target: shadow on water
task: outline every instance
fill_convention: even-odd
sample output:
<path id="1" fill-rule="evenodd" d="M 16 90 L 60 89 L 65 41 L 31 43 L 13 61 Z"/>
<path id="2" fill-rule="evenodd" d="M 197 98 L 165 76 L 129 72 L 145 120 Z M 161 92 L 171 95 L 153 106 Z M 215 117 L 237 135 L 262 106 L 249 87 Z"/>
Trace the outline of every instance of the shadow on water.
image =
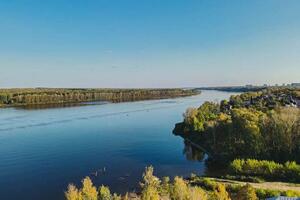
<path id="1" fill-rule="evenodd" d="M 205 161 L 208 157 L 206 153 L 193 145 L 192 143 L 186 140 L 184 140 L 184 147 L 183 152 L 187 160 L 192 161 Z"/>
<path id="2" fill-rule="evenodd" d="M 215 177 L 213 176 L 218 176 L 222 175 L 226 171 L 226 167 L 223 165 L 217 162 L 208 155 L 203 149 L 189 141 L 185 139 L 183 140 L 184 144 L 183 153 L 188 161 L 200 162 L 204 162 L 204 171 L 203 175 L 206 176 L 210 176 Z"/>
<path id="3" fill-rule="evenodd" d="M 64 103 L 46 104 L 38 104 L 24 105 L 16 106 L 14 107 L 18 109 L 33 110 L 45 109 L 58 108 L 72 107 L 79 106 L 85 106 L 96 105 L 100 105 L 110 103 L 106 101 L 96 101 L 94 102 L 82 102 Z"/>

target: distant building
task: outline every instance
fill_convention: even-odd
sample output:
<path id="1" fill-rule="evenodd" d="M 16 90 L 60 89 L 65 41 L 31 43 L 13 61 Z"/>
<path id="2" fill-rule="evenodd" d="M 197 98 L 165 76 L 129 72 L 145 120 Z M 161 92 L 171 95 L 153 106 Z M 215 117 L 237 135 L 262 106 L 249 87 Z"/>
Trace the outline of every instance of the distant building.
<path id="1" fill-rule="evenodd" d="M 297 99 L 296 101 L 295 99 L 297 107 L 299 107 L 300 109 L 300 99 Z"/>
<path id="2" fill-rule="evenodd" d="M 300 200 L 300 198 L 298 197 L 274 197 L 270 198 L 265 199 L 267 200 Z"/>
<path id="3" fill-rule="evenodd" d="M 281 196 L 277 197 L 268 198 L 265 200 L 300 200 L 300 198 L 298 197 L 290 197 Z"/>
<path id="4" fill-rule="evenodd" d="M 300 83 L 292 83 L 291 86 L 294 87 L 300 87 Z"/>

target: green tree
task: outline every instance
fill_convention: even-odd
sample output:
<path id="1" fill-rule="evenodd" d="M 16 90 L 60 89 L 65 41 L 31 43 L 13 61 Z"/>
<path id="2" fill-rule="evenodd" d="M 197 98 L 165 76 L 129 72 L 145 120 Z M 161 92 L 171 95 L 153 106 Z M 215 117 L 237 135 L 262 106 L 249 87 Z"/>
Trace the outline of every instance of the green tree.
<path id="1" fill-rule="evenodd" d="M 109 200 L 111 199 L 111 195 L 110 191 L 108 187 L 102 185 L 102 187 L 101 185 L 98 192 L 99 200 Z"/>
<path id="2" fill-rule="evenodd" d="M 242 108 L 238 109 L 233 109 L 231 114 L 232 118 L 233 133 L 235 136 L 235 141 L 236 148 L 235 153 L 244 155 L 249 156 L 255 156 L 261 153 L 263 146 L 263 139 L 261 134 L 260 123 L 265 115 L 264 113 L 251 109 Z"/>

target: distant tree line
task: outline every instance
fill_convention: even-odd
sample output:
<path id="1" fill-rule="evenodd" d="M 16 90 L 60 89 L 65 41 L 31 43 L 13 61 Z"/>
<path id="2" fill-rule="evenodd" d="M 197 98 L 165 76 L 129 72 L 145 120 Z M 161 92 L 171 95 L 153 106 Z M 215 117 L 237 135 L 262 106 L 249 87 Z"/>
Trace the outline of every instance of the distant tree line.
<path id="1" fill-rule="evenodd" d="M 231 92 L 256 92 L 264 90 L 296 90 L 300 88 L 296 86 L 259 86 L 251 85 L 247 85 L 245 86 L 229 86 L 211 87 L 201 87 L 196 89 L 203 90 L 213 90 Z"/>
<path id="2" fill-rule="evenodd" d="M 224 86 L 222 87 L 201 87 L 196 89 L 203 90 L 213 90 L 229 92 L 253 92 L 260 91 L 264 89 L 266 89 L 269 87 L 261 86 L 250 86 L 252 87 L 246 86 L 227 86 L 229 87 Z"/>
<path id="3" fill-rule="evenodd" d="M 95 101 L 105 101 L 116 102 L 133 101 L 153 99 L 158 99 L 180 97 L 188 96 L 198 94 L 198 92 L 194 90 L 172 89 L 78 89 L 46 88 L 36 88 L 34 89 L 0 89 L 0 105 L 4 106 L 15 105 L 26 105 L 45 104 L 68 103 L 82 102 Z"/>

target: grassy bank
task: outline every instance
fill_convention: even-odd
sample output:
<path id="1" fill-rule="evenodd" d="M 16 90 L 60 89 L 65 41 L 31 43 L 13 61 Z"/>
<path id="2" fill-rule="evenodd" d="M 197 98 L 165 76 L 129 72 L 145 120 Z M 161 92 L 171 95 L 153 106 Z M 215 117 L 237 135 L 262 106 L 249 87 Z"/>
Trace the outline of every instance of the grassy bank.
<path id="1" fill-rule="evenodd" d="M 236 181 L 228 179 L 224 179 L 207 177 L 191 176 L 190 180 L 189 178 L 189 183 L 192 185 L 199 186 L 206 190 L 207 191 L 214 191 L 217 187 L 220 183 L 221 184 L 225 185 L 227 190 L 232 198 L 234 199 L 239 191 L 240 191 L 243 186 L 249 185 L 254 188 L 256 194 L 259 199 L 263 199 L 271 197 L 282 196 L 295 197 L 299 197 L 300 195 L 300 185 L 298 184 L 294 184 L 282 182 L 270 182 L 256 183 L 244 181 Z"/>

